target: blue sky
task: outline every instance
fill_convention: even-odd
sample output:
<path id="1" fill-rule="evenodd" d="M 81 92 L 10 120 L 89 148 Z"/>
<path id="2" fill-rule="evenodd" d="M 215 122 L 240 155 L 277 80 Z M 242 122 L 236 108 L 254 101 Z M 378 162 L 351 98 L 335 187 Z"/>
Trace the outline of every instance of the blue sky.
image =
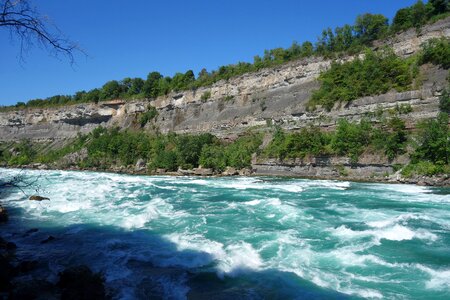
<path id="1" fill-rule="evenodd" d="M 324 28 L 352 24 L 357 15 L 366 12 L 383 14 L 391 19 L 398 9 L 413 4 L 415 0 L 347 0 L 343 1 L 329 0 L 307 1 L 282 0 L 274 1 L 261 0 L 257 1 L 234 0 L 220 1 L 207 0 L 175 1 L 89 0 L 66 1 L 54 0 L 38 1 L 34 3 L 42 14 L 48 15 L 64 34 L 79 43 L 89 56 L 77 56 L 76 65 L 72 66 L 65 59 L 56 59 L 40 48 L 34 47 L 25 57 L 25 63 L 20 63 L 18 43 L 13 41 L 6 30 L 0 30 L 1 53 L 0 82 L 0 106 L 37 98 L 43 98 L 58 94 L 72 94 L 77 91 L 101 87 L 106 81 L 114 79 L 119 80 L 125 77 L 146 77 L 149 72 L 154 70 L 171 76 L 178 71 L 183 72 L 192 69 L 196 75 L 204 66 L 211 71 L 219 66 L 242 61 L 252 62 L 254 55 L 263 53 L 264 49 L 290 46 L 293 41 L 315 40 Z"/>

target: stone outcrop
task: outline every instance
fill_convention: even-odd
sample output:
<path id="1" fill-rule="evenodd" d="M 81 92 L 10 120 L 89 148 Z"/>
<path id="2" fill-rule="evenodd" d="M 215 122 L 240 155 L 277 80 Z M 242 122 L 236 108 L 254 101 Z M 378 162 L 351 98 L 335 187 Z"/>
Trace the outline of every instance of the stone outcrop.
<path id="1" fill-rule="evenodd" d="M 287 63 L 283 65 L 258 71 L 218 82 L 208 87 L 174 93 L 152 100 L 145 99 L 127 102 L 119 100 L 93 104 L 82 104 L 63 107 L 43 109 L 27 109 L 0 113 L 0 141 L 7 141 L 25 139 L 38 140 L 62 140 L 75 137 L 79 133 L 86 133 L 101 125 L 108 127 L 116 126 L 127 127 L 136 126 L 137 115 L 146 111 L 149 103 L 157 108 L 158 114 L 152 125 L 163 133 L 171 131 L 182 133 L 210 132 L 221 137 L 237 134 L 251 127 L 264 126 L 269 123 L 275 123 L 286 129 L 295 129 L 300 128 L 312 122 L 324 126 L 333 126 L 338 118 L 344 117 L 357 119 L 366 114 L 375 111 L 378 107 L 391 108 L 398 104 L 410 104 L 414 111 L 405 119 L 417 121 L 421 119 L 435 116 L 438 110 L 437 101 L 440 91 L 445 84 L 446 71 L 435 68 L 424 67 L 424 84 L 410 92 L 398 93 L 394 91 L 387 94 L 359 99 L 341 107 L 337 105 L 330 113 L 320 109 L 314 112 L 307 112 L 306 104 L 313 90 L 318 88 L 317 76 L 329 67 L 332 61 L 314 57 Z M 375 48 L 389 44 L 398 55 L 408 56 L 419 50 L 422 43 L 433 37 L 450 36 L 450 18 L 425 26 L 418 32 L 412 29 L 397 35 L 386 41 L 375 43 Z M 210 93 L 211 97 L 206 102 L 200 98 L 205 93 Z M 351 56 L 341 60 L 352 60 Z"/>

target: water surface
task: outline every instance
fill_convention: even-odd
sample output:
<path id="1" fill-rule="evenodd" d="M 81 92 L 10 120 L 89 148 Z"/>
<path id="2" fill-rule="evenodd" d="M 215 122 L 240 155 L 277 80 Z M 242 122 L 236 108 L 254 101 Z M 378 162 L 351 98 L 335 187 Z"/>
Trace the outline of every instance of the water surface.
<path id="1" fill-rule="evenodd" d="M 2 201 L 10 208 L 11 221 L 2 228 L 2 235 L 18 243 L 18 256 L 39 260 L 44 267 L 38 272 L 47 280 L 56 281 L 58 272 L 69 266 L 83 263 L 104 274 L 108 289 L 116 299 L 148 298 L 156 295 L 173 299 L 199 298 L 274 299 L 344 299 L 348 298 L 425 299 L 450 299 L 450 190 L 415 186 L 261 177 L 206 178 L 190 177 L 136 176 L 89 172 L 47 171 L 26 171 L 26 176 L 35 177 L 40 174 L 41 195 L 52 200 L 40 203 L 28 201 L 20 190 L 5 190 Z M 53 242 L 40 244 L 49 234 L 57 237 Z M 10 175 L 19 171 L 0 169 L 2 174 Z M 39 228 L 39 232 L 24 234 L 29 228 Z"/>

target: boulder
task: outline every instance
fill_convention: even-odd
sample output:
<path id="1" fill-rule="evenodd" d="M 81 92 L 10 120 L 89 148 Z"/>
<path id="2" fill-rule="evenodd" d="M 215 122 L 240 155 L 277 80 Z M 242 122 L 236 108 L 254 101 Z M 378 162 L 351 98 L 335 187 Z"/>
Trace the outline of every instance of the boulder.
<path id="1" fill-rule="evenodd" d="M 8 221 L 8 215 L 6 209 L 2 206 L 0 204 L 0 223 L 3 223 Z"/>
<path id="2" fill-rule="evenodd" d="M 143 159 L 141 158 L 137 160 L 135 167 L 135 171 L 144 171 L 146 168 L 146 161 Z"/>
<path id="3" fill-rule="evenodd" d="M 213 170 L 209 168 L 205 168 L 199 167 L 200 168 L 195 168 L 193 169 L 194 173 L 194 175 L 203 176 L 209 176 L 213 175 Z"/>
<path id="4" fill-rule="evenodd" d="M 157 174 L 164 174 L 168 171 L 165 169 L 161 168 L 157 168 L 156 171 Z"/>
<path id="5" fill-rule="evenodd" d="M 227 167 L 223 173 L 221 174 L 225 176 L 229 176 L 238 175 L 239 173 L 235 168 L 231 167 Z"/>
<path id="6" fill-rule="evenodd" d="M 248 168 L 244 168 L 240 170 L 239 171 L 239 175 L 243 176 L 247 176 L 251 175 L 252 171 L 252 170 Z"/>
<path id="7" fill-rule="evenodd" d="M 33 201 L 37 201 L 50 200 L 49 198 L 40 196 L 38 195 L 33 195 L 29 197 L 29 200 Z"/>
<path id="8" fill-rule="evenodd" d="M 177 172 L 181 175 L 194 175 L 194 171 L 193 170 L 178 168 Z"/>

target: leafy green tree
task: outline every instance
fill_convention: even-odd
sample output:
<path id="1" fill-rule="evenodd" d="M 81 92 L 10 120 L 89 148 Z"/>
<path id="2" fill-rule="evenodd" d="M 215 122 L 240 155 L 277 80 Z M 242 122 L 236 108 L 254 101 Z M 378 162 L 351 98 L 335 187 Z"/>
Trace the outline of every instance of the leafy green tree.
<path id="1" fill-rule="evenodd" d="M 142 93 L 143 91 L 145 97 L 151 98 L 155 98 L 160 94 L 159 85 L 159 81 L 162 77 L 162 75 L 158 72 L 152 72 L 148 74 L 147 79 L 142 87 Z"/>
<path id="2" fill-rule="evenodd" d="M 439 99 L 439 105 L 440 111 L 445 113 L 450 114 L 450 87 L 448 88 L 443 90 L 442 94 Z"/>
<path id="3" fill-rule="evenodd" d="M 119 98 L 119 97 L 121 93 L 121 88 L 119 82 L 115 80 L 111 80 L 104 84 L 100 92 L 99 98 L 102 100 L 114 99 Z"/>
<path id="4" fill-rule="evenodd" d="M 420 59 L 420 63 L 432 63 L 436 65 L 439 65 L 445 69 L 450 69 L 450 39 L 444 37 L 439 39 L 432 39 L 427 41 L 423 46 L 422 54 Z"/>
<path id="5" fill-rule="evenodd" d="M 426 160 L 438 164 L 448 164 L 450 156 L 450 132 L 448 126 L 449 117 L 447 113 L 440 113 L 436 119 L 430 119 L 425 121 L 419 125 L 418 145 L 413 156 L 415 163 L 419 160 Z"/>
<path id="6" fill-rule="evenodd" d="M 429 3 L 432 5 L 433 9 L 433 14 L 438 15 L 438 14 L 442 14 L 447 12 L 450 11 L 450 4 L 449 0 L 429 0 Z"/>
<path id="7" fill-rule="evenodd" d="M 354 30 L 358 39 L 360 39 L 363 44 L 366 44 L 377 39 L 379 39 L 385 36 L 388 30 L 388 20 L 385 16 L 378 14 L 371 14 L 367 13 L 357 17 L 354 27 Z"/>
<path id="8" fill-rule="evenodd" d="M 218 144 L 211 144 L 209 145 L 205 145 L 202 149 L 199 160 L 199 164 L 203 167 L 207 168 L 211 168 L 218 171 L 224 171 L 227 165 L 227 161 L 225 151 L 225 146 Z"/>
<path id="9" fill-rule="evenodd" d="M 333 150 L 339 155 L 348 155 L 352 163 L 356 163 L 359 157 L 362 153 L 366 146 L 370 144 L 370 137 L 371 127 L 370 123 L 366 120 L 362 120 L 359 124 L 352 123 L 345 119 L 340 119 L 337 126 L 336 131 L 331 144 Z"/>

